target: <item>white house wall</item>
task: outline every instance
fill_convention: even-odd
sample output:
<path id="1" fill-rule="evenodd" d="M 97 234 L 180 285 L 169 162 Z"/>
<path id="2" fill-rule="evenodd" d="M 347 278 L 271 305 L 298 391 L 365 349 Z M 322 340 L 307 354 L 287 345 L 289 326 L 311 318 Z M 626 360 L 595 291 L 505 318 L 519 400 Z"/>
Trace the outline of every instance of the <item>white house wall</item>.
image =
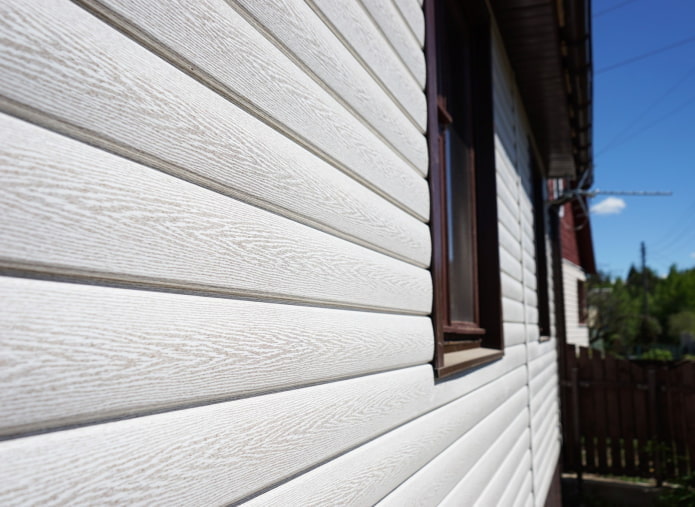
<path id="1" fill-rule="evenodd" d="M 417 0 L 338 2 L 319 0 L 166 2 L 94 0 L 0 0 L 0 214 L 0 300 L 0 407 L 0 503 L 224 504 L 246 500 L 259 505 L 358 504 L 543 505 L 559 450 L 555 339 L 539 342 L 529 134 L 503 49 L 494 41 L 495 134 L 505 357 L 448 381 L 435 383 L 430 363 L 432 352 L 429 204 L 422 10 Z"/>
<path id="2" fill-rule="evenodd" d="M 567 343 L 587 347 L 589 346 L 589 333 L 587 325 L 579 322 L 579 306 L 578 283 L 586 281 L 586 276 L 582 268 L 576 265 L 567 259 L 563 259 L 562 264 L 563 288 L 565 304 L 565 314 L 567 338 Z"/>

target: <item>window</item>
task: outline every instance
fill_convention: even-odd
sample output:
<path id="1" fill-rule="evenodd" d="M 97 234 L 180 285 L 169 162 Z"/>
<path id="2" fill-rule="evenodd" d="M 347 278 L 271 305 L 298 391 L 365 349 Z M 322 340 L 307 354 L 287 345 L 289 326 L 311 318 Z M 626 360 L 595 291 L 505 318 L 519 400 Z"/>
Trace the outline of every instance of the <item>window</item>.
<path id="1" fill-rule="evenodd" d="M 578 324 L 587 324 L 588 315 L 588 311 L 586 289 L 586 283 L 582 280 L 577 280 L 577 290 L 578 312 Z"/>
<path id="2" fill-rule="evenodd" d="M 435 370 L 440 377 L 502 357 L 501 295 L 497 219 L 497 208 L 492 99 L 490 21 L 484 1 L 463 2 L 430 0 L 426 3 L 428 84 L 427 94 L 429 111 L 428 126 L 429 138 L 433 249 L 432 267 L 435 290 L 433 316 L 436 339 Z"/>
<path id="3" fill-rule="evenodd" d="M 533 190 L 534 224 L 536 271 L 536 276 L 538 319 L 540 341 L 550 340 L 550 313 L 549 294 L 548 271 L 547 237 L 547 184 L 540 174 L 535 158 L 531 154 L 531 165 L 533 173 Z"/>

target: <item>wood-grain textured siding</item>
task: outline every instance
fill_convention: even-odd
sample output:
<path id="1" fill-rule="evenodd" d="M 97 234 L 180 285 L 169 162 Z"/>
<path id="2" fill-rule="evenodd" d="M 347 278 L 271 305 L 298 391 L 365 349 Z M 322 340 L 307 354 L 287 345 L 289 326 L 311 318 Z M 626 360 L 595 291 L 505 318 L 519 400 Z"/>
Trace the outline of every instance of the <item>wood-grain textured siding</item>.
<path id="1" fill-rule="evenodd" d="M 368 122 L 377 133 L 397 146 L 407 149 L 407 143 L 413 143 L 420 150 L 426 150 L 426 144 L 422 135 L 415 137 L 417 130 L 379 84 L 371 77 L 369 73 L 307 4 L 293 0 L 232 0 L 233 4 L 271 36 L 275 42 L 344 102 L 349 107 Z M 417 165 L 418 170 L 425 174 L 428 167 Z M 424 72 L 424 54 L 420 51 L 421 58 Z M 424 88 L 424 83 L 419 83 L 420 89 Z"/>
<path id="2" fill-rule="evenodd" d="M 385 496 L 443 452 L 475 427 L 490 424 L 503 405 L 509 413 L 511 406 L 523 406 L 523 394 L 517 391 L 524 379 L 523 367 L 518 367 L 500 378 L 498 383 L 487 384 L 393 431 L 298 478 L 254 499 L 251 505 L 331 505 L 338 504 L 371 505 L 385 497 L 384 504 L 402 505 L 401 501 L 409 502 L 407 495 Z"/>
<path id="3" fill-rule="evenodd" d="M 432 359 L 433 339 L 430 319 L 256 302 L 25 279 L 0 277 L 0 296 L 4 309 L 0 314 L 3 366 L 0 372 L 0 404 L 5 412 L 0 421 L 0 435 L 17 433 L 203 403 L 279 389 L 423 363 Z"/>
<path id="4" fill-rule="evenodd" d="M 517 457 L 499 464 L 500 471 L 496 477 L 511 477 L 514 469 L 512 464 L 519 460 L 526 464 L 526 471 L 519 471 L 508 484 L 505 492 L 501 479 L 492 478 L 489 487 L 478 497 L 478 505 L 525 505 L 529 503 L 539 506 L 544 504 L 552 471 L 558 457 L 553 443 L 559 442 L 557 357 L 555 353 L 555 339 L 540 343 L 539 304 L 535 247 L 533 179 L 531 163 L 532 151 L 530 129 L 507 61 L 499 37 L 494 37 L 493 77 L 495 105 L 496 149 L 498 192 L 499 228 L 502 268 L 503 308 L 507 343 L 524 343 L 527 366 L 529 429 L 525 450 L 520 444 L 507 451 Z M 552 269 L 548 269 L 550 290 L 549 301 L 552 309 Z"/>
<path id="5" fill-rule="evenodd" d="M 139 281 L 166 286 L 211 290 L 219 293 L 406 311 L 427 314 L 430 307 L 430 275 L 424 270 L 173 177 L 5 116 L 0 119 L 0 133 L 6 141 L 0 148 L 2 224 L 1 228 L 0 257 L 6 264 L 39 271 L 48 271 L 125 281 Z"/>
<path id="6" fill-rule="evenodd" d="M 32 0 L 20 3 L 0 2 L 0 214 L 0 296 L 0 355 L 3 365 L 0 375 L 0 503 L 220 504 L 239 501 L 353 450 L 439 407 L 433 394 L 431 302 L 429 204 L 424 90 L 364 8 L 354 24 L 337 29 L 303 2 L 275 3 L 270 14 L 281 17 L 263 23 L 236 1 L 181 2 Z M 417 11 L 399 11 L 416 40 Z M 376 69 L 379 44 L 386 48 L 384 70 Z"/>
<path id="7" fill-rule="evenodd" d="M 193 73 L 231 99 L 257 111 L 258 115 L 276 122 L 290 134 L 352 172 L 359 174 L 367 167 L 394 167 L 406 172 L 401 159 L 379 138 L 244 19 L 223 0 L 205 0 L 192 3 L 180 0 L 163 3 L 141 1 L 81 0 L 115 25 L 124 28 L 137 40 L 141 40 L 179 65 L 184 70 L 193 69 Z M 427 156 L 423 137 L 416 129 L 408 128 L 409 137 L 396 145 L 402 156 L 422 173 L 426 172 Z"/>
<path id="8" fill-rule="evenodd" d="M 21 499 L 21 504 L 74 504 L 135 503 L 222 504 L 236 501 L 268 485 L 286 478 L 348 449 L 416 416 L 427 403 L 432 383 L 432 368 L 425 365 L 391 372 L 233 401 L 5 441 L 0 444 L 0 503 L 6 505 Z"/>
<path id="9" fill-rule="evenodd" d="M 246 500 L 255 505 L 367 504 L 542 505 L 558 453 L 556 341 L 539 342 L 529 129 L 503 48 L 495 36 L 493 63 L 496 179 L 499 233 L 505 350 L 502 359 L 438 383 L 433 378 L 432 288 L 427 167 L 423 2 L 415 0 L 278 0 L 216 0 L 156 2 L 141 0 L 0 0 L 0 300 L 0 403 L 8 414 L 0 418 L 0 504 L 227 504 Z"/>
<path id="10" fill-rule="evenodd" d="M 361 59 L 369 70 L 397 100 L 400 106 L 416 124 L 421 131 L 425 132 L 427 115 L 425 97 L 419 85 L 362 5 L 358 2 L 337 2 L 330 0 L 308 0 L 310 4 L 325 17 L 326 21 L 332 25 L 333 30 L 341 36 L 352 50 L 356 57 Z M 421 27 L 424 31 L 424 22 Z"/>
<path id="11" fill-rule="evenodd" d="M 203 85 L 178 70 L 70 2 L 57 0 L 36 0 L 21 4 L 3 4 L 0 34 L 16 44 L 2 46 L 0 65 L 0 94 L 12 102 L 3 106 L 14 113 L 65 131 L 71 135 L 125 155 L 202 185 L 316 226 L 358 238 L 370 229 L 368 216 L 381 223 L 379 236 L 390 227 L 367 203 L 374 195 L 362 185 Z M 429 205 L 427 183 L 410 167 L 381 162 L 354 166 L 361 172 L 354 177 L 421 218 L 427 217 Z M 413 219 L 420 228 L 419 240 L 406 231 L 400 238 L 420 251 L 405 255 L 422 265 L 428 264 L 429 247 L 426 227 Z M 397 242 L 387 236 L 381 246 L 393 249 Z"/>

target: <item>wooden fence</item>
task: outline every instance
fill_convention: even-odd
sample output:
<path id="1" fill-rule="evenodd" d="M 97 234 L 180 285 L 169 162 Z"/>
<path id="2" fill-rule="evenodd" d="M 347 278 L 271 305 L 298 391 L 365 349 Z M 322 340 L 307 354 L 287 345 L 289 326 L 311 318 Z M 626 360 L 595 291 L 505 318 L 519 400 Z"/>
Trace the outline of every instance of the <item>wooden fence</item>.
<path id="1" fill-rule="evenodd" d="M 563 459 L 564 471 L 585 472 L 623 476 L 655 478 L 659 486 L 664 479 L 675 478 L 695 471 L 695 363 L 688 361 L 664 364 L 654 362 L 648 363 L 604 357 L 598 352 L 583 348 L 576 349 L 571 345 L 566 348 L 565 378 L 563 382 L 563 407 L 562 411 L 564 448 Z"/>

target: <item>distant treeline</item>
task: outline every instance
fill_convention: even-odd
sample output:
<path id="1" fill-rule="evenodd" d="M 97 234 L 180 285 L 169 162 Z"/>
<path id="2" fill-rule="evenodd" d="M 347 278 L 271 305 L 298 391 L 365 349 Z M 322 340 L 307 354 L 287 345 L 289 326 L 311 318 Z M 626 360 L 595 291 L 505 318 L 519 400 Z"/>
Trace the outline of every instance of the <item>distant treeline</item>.
<path id="1" fill-rule="evenodd" d="M 683 356 L 695 354 L 695 268 L 679 270 L 673 265 L 665 278 L 660 277 L 648 267 L 643 271 L 632 266 L 625 280 L 618 278 L 614 279 L 602 272 L 589 278 L 588 285 L 590 339 L 593 345 L 620 356 L 656 359 L 679 359 Z"/>

